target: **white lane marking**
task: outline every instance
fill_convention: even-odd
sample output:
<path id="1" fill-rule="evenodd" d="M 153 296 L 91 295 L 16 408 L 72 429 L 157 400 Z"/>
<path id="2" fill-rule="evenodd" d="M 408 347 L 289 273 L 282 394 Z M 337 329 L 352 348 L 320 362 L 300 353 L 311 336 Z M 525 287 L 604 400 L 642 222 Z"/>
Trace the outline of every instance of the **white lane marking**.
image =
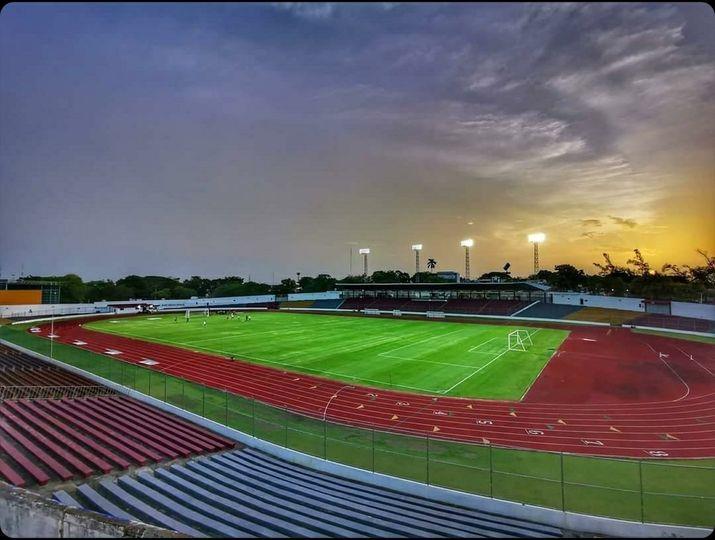
<path id="1" fill-rule="evenodd" d="M 668 363 L 661 355 L 661 353 L 657 351 L 648 343 L 645 344 L 655 353 L 658 354 L 658 358 L 667 366 L 670 371 L 676 375 L 676 376 L 682 383 L 687 389 L 685 394 L 678 398 L 674 400 L 672 400 L 673 402 L 681 400 L 688 396 L 690 392 L 690 388 L 688 384 L 684 380 Z"/>
<path id="2" fill-rule="evenodd" d="M 711 376 L 715 376 L 715 374 L 711 370 L 704 366 L 694 358 L 692 354 L 687 353 L 677 346 L 673 346 L 677 349 L 687 357 L 694 362 L 704 370 L 708 372 Z"/>

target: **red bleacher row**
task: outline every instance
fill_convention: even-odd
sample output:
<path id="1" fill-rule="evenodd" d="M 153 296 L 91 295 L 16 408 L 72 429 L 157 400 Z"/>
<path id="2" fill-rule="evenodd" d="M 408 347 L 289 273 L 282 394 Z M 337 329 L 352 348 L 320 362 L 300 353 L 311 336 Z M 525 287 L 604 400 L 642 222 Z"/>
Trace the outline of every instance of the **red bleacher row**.
<path id="1" fill-rule="evenodd" d="M 125 396 L 106 396 L 76 399 L 8 400 L 0 403 L 0 477 L 17 486 L 23 486 L 29 482 L 43 484 L 51 480 L 68 480 L 79 477 L 87 477 L 95 473 L 126 469 L 134 465 L 142 465 L 230 448 L 235 444 L 217 435 Z"/>
<path id="2" fill-rule="evenodd" d="M 70 344 L 79 339 L 85 343 L 82 348 L 105 354 L 108 349 L 119 350 L 121 360 L 134 363 L 150 358 L 158 362 L 152 369 L 216 388 L 223 389 L 311 416 L 355 425 L 470 442 L 488 441 L 507 446 L 615 456 L 669 457 L 703 457 L 715 455 L 715 358 L 712 346 L 631 332 L 627 329 L 575 328 L 523 400 L 513 402 L 431 396 L 377 389 L 295 373 L 159 344 L 83 329 L 78 322 L 68 322 L 58 331 L 58 341 Z"/>
<path id="3" fill-rule="evenodd" d="M 518 300 L 495 300 L 473 299 L 460 299 L 444 301 L 433 301 L 402 299 L 382 299 L 356 298 L 346 300 L 339 308 L 358 310 L 364 309 L 397 310 L 409 312 L 441 311 L 449 313 L 458 313 L 509 316 L 532 303 Z"/>
<path id="4" fill-rule="evenodd" d="M 97 384 L 88 379 L 58 368 L 40 360 L 24 354 L 9 347 L 0 344 L 0 387 L 64 387 L 93 386 Z"/>

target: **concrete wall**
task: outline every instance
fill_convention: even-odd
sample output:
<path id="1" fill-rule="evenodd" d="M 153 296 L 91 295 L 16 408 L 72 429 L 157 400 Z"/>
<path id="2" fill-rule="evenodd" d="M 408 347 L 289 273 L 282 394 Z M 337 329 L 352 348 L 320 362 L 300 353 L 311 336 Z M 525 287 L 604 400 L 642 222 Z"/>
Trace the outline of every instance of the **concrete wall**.
<path id="1" fill-rule="evenodd" d="M 685 317 L 689 317 L 708 320 L 715 321 L 715 305 L 711 304 L 701 304 L 682 302 L 677 302 L 673 301 L 671 304 L 671 315 L 675 315 Z"/>
<path id="2" fill-rule="evenodd" d="M 186 535 L 139 522 L 127 522 L 108 517 L 101 514 L 62 505 L 49 498 L 0 482 L 0 531 L 8 537 L 21 538 L 113 538 L 132 537 L 155 538 L 186 538 Z"/>
<path id="3" fill-rule="evenodd" d="M 554 292 L 548 294 L 553 296 L 553 304 L 583 305 L 585 307 L 595 307 L 645 312 L 645 306 L 642 298 L 631 298 L 604 296 L 565 292 Z"/>
<path id="4" fill-rule="evenodd" d="M 291 293 L 287 295 L 289 301 L 311 300 L 330 299 L 338 299 L 341 297 L 339 291 L 326 291 L 328 292 L 308 293 Z"/>
<path id="5" fill-rule="evenodd" d="M 548 294 L 553 295 L 553 304 L 581 305 L 585 307 L 595 307 L 633 311 L 645 312 L 646 310 L 644 299 L 640 298 L 632 298 L 594 295 L 566 292 L 553 292 Z M 706 304 L 672 301 L 670 314 L 679 316 L 695 318 L 707 320 L 715 320 L 715 305 L 711 304 Z"/>
<path id="6" fill-rule="evenodd" d="M 93 313 L 97 311 L 97 307 L 93 304 L 34 304 L 12 305 L 0 305 L 0 318 L 23 317 L 59 315 Z"/>
<path id="7" fill-rule="evenodd" d="M 95 305 L 101 307 L 105 307 L 109 305 L 118 306 L 135 304 L 138 302 L 144 302 L 152 304 L 159 309 L 173 309 L 196 308 L 204 307 L 208 304 L 209 306 L 232 304 L 246 304 L 270 302 L 275 302 L 275 295 L 256 295 L 252 296 L 239 296 L 215 298 L 178 299 L 158 300 L 143 300 L 121 301 L 96 302 Z"/>

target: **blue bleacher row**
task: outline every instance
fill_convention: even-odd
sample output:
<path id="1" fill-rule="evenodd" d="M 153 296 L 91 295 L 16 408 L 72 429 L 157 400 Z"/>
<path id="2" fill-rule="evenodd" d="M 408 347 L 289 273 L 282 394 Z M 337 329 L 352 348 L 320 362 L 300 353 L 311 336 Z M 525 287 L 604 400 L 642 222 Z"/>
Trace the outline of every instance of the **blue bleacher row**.
<path id="1" fill-rule="evenodd" d="M 122 476 L 113 481 L 107 478 L 93 486 L 84 483 L 69 491 L 62 490 L 54 493 L 53 498 L 63 504 L 99 512 L 123 520 L 136 520 L 196 536 L 313 537 L 562 537 L 562 531 L 550 526 L 432 501 L 315 471 L 273 457 L 254 449 L 245 449 L 194 459 L 185 463 Z"/>

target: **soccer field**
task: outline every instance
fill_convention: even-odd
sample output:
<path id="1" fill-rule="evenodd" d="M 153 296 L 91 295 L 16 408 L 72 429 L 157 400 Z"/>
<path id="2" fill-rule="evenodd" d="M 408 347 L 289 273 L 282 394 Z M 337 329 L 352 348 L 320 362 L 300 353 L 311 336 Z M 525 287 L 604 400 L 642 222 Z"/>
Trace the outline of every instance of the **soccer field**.
<path id="1" fill-rule="evenodd" d="M 187 323 L 183 314 L 110 319 L 84 324 L 87 328 L 210 353 L 354 383 L 441 395 L 517 400 L 522 398 L 569 332 L 561 330 L 477 324 L 268 312 L 253 312 L 249 322 L 244 313 L 231 320 L 224 315 L 205 316 L 194 312 Z M 508 349 L 508 333 L 518 329 L 527 330 L 533 344 L 526 344 L 525 351 Z"/>

